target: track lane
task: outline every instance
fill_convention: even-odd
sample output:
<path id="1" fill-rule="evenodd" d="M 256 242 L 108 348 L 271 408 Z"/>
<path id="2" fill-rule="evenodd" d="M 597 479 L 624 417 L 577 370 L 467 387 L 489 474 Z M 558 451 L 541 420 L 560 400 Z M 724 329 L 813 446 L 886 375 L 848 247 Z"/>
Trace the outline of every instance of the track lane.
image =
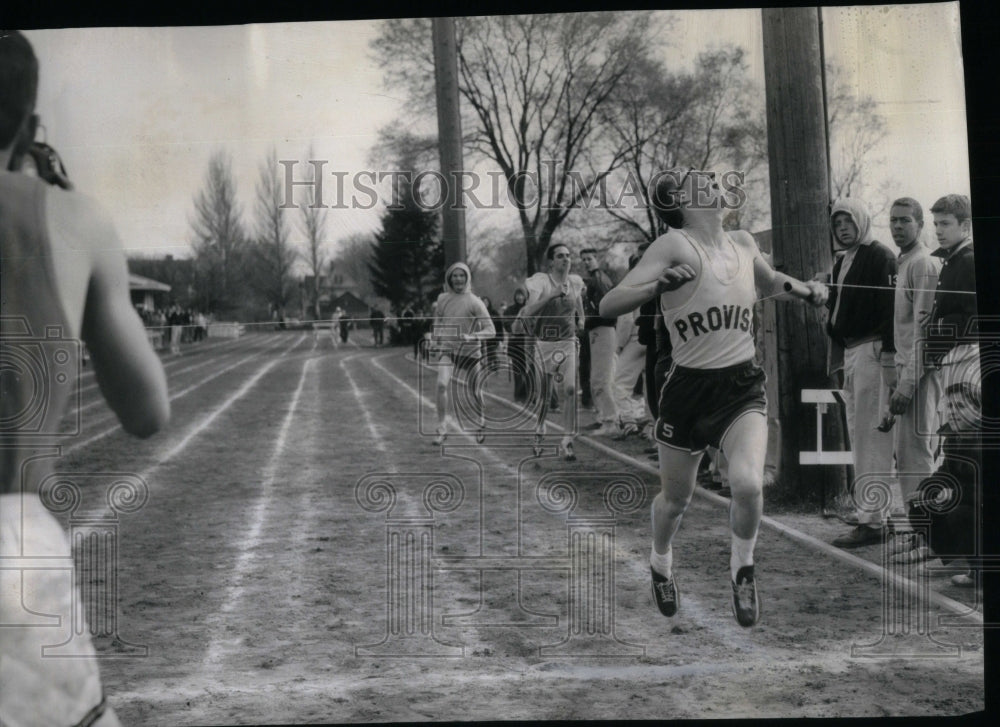
<path id="1" fill-rule="evenodd" d="M 825 583 L 815 583 L 816 564 L 794 547 L 786 560 L 777 544 L 761 538 L 766 625 L 751 632 L 740 630 L 727 610 L 728 534 L 717 507 L 705 502 L 704 524 L 692 512 L 680 537 L 678 561 L 686 598 L 679 619 L 662 619 L 649 601 L 645 557 L 646 511 L 622 518 L 616 539 L 618 637 L 648 646 L 642 660 L 539 657 L 537 648 L 565 636 L 566 624 L 525 628 L 440 625 L 441 616 L 470 611 L 478 586 L 476 579 L 453 573 L 435 582 L 437 634 L 444 640 L 466 645 L 466 658 L 383 659 L 355 656 L 355 647 L 379 641 L 386 628 L 385 515 L 364 512 L 354 499 L 354 484 L 369 471 L 452 472 L 467 485 L 468 508 L 438 518 L 435 545 L 453 552 L 518 552 L 506 523 L 489 516 L 491 508 L 515 501 L 511 473 L 520 457 L 511 448 L 489 438 L 481 464 L 446 456 L 416 433 L 417 411 L 434 412 L 415 390 L 414 364 L 389 354 L 350 347 L 315 353 L 305 346 L 275 367 L 180 454 L 156 470 L 155 522 L 180 537 L 184 558 L 148 523 L 128 532 L 130 574 L 135 580 L 127 621 L 142 634 L 170 622 L 173 638 L 155 642 L 157 658 L 140 665 L 108 665 L 106 682 L 117 711 L 131 721 L 155 724 L 239 723 L 249 721 L 388 721 L 458 718 L 451 709 L 463 689 L 486 689 L 483 712 L 464 712 L 461 718 L 490 718 L 499 702 L 509 718 L 632 716 L 658 719 L 666 708 L 678 717 L 729 716 L 727 690 L 743 690 L 741 716 L 788 714 L 788 692 L 804 695 L 794 714 L 873 714 L 865 696 L 845 700 L 835 686 L 844 682 L 863 685 L 878 703 L 883 666 L 851 659 L 844 647 L 875 625 L 852 605 L 862 596 L 873 596 L 872 579 L 830 568 Z M 267 503 L 254 553 L 241 576 L 245 595 L 219 620 L 240 554 L 281 420 L 285 415 L 306 358 L 316 355 L 315 374 L 306 377 L 296 414 L 290 420 L 284 454 L 271 465 L 278 487 Z M 564 552 L 566 520 L 536 512 L 525 523 L 524 552 Z M 524 604 L 537 612 L 566 612 L 565 584 L 542 575 L 524 581 Z M 572 474 L 622 470 L 581 447 Z M 941 663 L 911 664 L 915 684 L 941 682 Z M 511 603 L 510 584 L 491 582 L 484 591 L 503 609 Z M 193 667 L 202 664 L 214 638 L 225 644 L 210 675 Z M 976 659 L 949 662 L 954 675 L 975 682 Z M 557 460 L 527 463 L 527 488 Z M 192 594 L 201 603 L 194 622 L 174 621 L 190 611 Z M 933 694 L 915 693 L 913 706 L 933 708 Z M 806 605 L 804 613 L 786 613 L 778 605 Z M 420 499 L 419 481 L 413 480 L 407 496 Z M 169 603 L 139 603 L 165 593 Z M 786 570 L 792 585 L 771 576 Z M 486 512 L 486 536 L 476 535 Z M 480 471 L 484 501 L 476 499 Z M 809 583 L 810 596 L 802 600 L 802 583 Z M 824 621 L 844 611 L 830 629 Z"/>

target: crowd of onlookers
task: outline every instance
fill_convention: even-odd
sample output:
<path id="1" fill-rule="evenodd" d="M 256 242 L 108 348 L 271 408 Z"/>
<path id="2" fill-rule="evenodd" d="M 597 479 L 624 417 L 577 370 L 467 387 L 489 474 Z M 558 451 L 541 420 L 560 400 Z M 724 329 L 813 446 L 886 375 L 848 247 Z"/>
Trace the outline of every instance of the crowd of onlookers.
<path id="1" fill-rule="evenodd" d="M 955 446 L 977 462 L 976 436 L 982 420 L 978 344 L 972 326 L 976 313 L 975 278 L 970 201 L 963 195 L 946 195 L 931 206 L 936 249 L 924 244 L 924 210 L 914 198 L 899 198 L 890 207 L 888 223 L 895 249 L 873 238 L 871 217 L 862 202 L 849 197 L 831 206 L 831 227 L 836 249 L 831 271 L 817 271 L 815 278 L 830 286 L 827 304 L 828 370 L 842 392 L 848 440 L 853 460 L 854 480 L 848 501 L 854 512 L 842 517 L 852 528 L 832 542 L 846 549 L 885 542 L 891 536 L 899 563 L 921 563 L 936 556 L 947 562 L 978 530 L 962 507 L 944 513 L 927 498 L 942 498 L 944 472 L 978 478 L 978 466 L 964 466 Z M 657 396 L 671 363 L 671 342 L 655 299 L 627 316 L 601 317 L 599 303 L 620 276 L 607 268 L 602 250 L 582 249 L 584 331 L 578 335 L 580 405 L 594 414 L 594 422 L 583 427 L 590 435 L 615 439 L 648 438 L 646 453 L 652 460 L 659 456 L 652 431 L 657 417 Z M 496 334 L 481 343 L 484 366 L 510 365 L 515 403 L 529 401 L 537 395 L 532 336 L 525 331 L 519 315 L 527 302 L 526 288 L 514 289 L 511 302 L 495 306 L 488 296 L 481 297 Z M 388 341 L 413 346 L 414 357 L 426 356 L 434 312 L 411 305 L 392 318 L 373 308 L 369 320 L 375 347 Z M 164 310 L 138 309 L 147 327 L 162 330 L 175 353 L 181 342 L 200 341 L 207 335 L 206 315 L 174 305 Z M 871 508 L 864 487 L 886 480 L 892 476 L 893 507 Z M 714 489 L 725 490 L 725 456 L 710 448 L 708 461 Z M 338 307 L 332 317 L 331 336 L 345 343 L 354 322 Z M 978 499 L 979 482 L 967 482 L 964 503 Z M 632 268 L 650 243 L 645 243 L 628 259 Z M 559 409 L 560 401 L 552 390 L 549 411 Z M 956 584 L 969 585 L 972 575 L 956 576 Z M 907 516 L 921 527 L 900 529 Z"/>
<path id="2" fill-rule="evenodd" d="M 873 238 L 871 216 L 860 201 L 848 197 L 832 205 L 830 222 L 836 248 L 833 267 L 814 276 L 830 286 L 827 306 L 828 372 L 840 386 L 855 476 L 848 501 L 854 512 L 842 517 L 852 528 L 832 542 L 839 547 L 850 548 L 882 543 L 891 537 L 896 562 L 919 564 L 939 556 L 944 563 L 966 555 L 972 570 L 952 578 L 956 586 L 972 585 L 976 564 L 971 543 L 980 528 L 972 513 L 980 495 L 978 433 L 981 426 L 981 390 L 978 344 L 974 330 L 976 307 L 971 205 L 967 196 L 951 194 L 937 200 L 930 210 L 936 247 L 924 243 L 924 208 L 913 198 L 899 198 L 890 207 L 888 222 L 894 248 Z M 583 264 L 585 332 L 579 336 L 579 388 L 582 407 L 595 413 L 589 434 L 617 439 L 648 437 L 650 459 L 658 457 L 653 437 L 658 393 L 671 362 L 670 340 L 655 300 L 628 315 L 610 318 L 599 316 L 600 299 L 616 284 L 597 249 L 584 249 L 579 258 Z M 528 400 L 533 339 L 518 330 L 518 314 L 526 302 L 526 290 L 516 289 L 511 303 L 494 307 L 488 298 L 482 298 L 494 323 L 495 337 L 482 343 L 485 365 L 495 366 L 503 353 L 511 365 L 515 402 Z M 416 358 L 432 324 L 431 312 L 408 307 L 391 323 L 402 343 L 411 344 Z M 893 494 L 891 507 L 870 507 L 872 493 L 863 490 L 889 480 Z M 726 463 L 720 452 L 709 450 L 715 488 L 724 489 Z M 961 507 L 947 509 L 938 501 L 949 496 L 961 499 Z M 633 267 L 648 246 L 647 242 L 628 262 Z"/>
<path id="3" fill-rule="evenodd" d="M 848 548 L 881 543 L 891 536 L 895 563 L 924 567 L 925 562 L 938 556 L 944 563 L 965 558 L 971 569 L 952 578 L 954 585 L 973 586 L 977 563 L 978 506 L 982 490 L 980 478 L 982 409 L 971 203 L 965 195 L 950 194 L 938 199 L 930 209 L 937 248 L 932 250 L 923 244 L 924 212 L 917 199 L 899 198 L 890 206 L 889 225 L 895 251 L 871 237 L 871 220 L 863 205 L 849 199 L 833 205 L 831 218 L 834 234 L 844 249 L 832 267 L 827 331 L 831 340 L 830 370 L 841 373 L 855 476 L 853 492 L 856 526 L 833 541 L 836 546 Z M 888 472 L 895 475 L 903 518 L 892 518 L 892 508 L 872 507 L 872 491 Z"/>
<path id="4" fill-rule="evenodd" d="M 136 305 L 135 308 L 146 328 L 158 335 L 160 346 L 169 346 L 172 353 L 179 353 L 180 343 L 192 343 L 204 340 L 208 334 L 209 318 L 204 313 L 174 304 L 164 308 L 148 308 L 142 305 Z"/>

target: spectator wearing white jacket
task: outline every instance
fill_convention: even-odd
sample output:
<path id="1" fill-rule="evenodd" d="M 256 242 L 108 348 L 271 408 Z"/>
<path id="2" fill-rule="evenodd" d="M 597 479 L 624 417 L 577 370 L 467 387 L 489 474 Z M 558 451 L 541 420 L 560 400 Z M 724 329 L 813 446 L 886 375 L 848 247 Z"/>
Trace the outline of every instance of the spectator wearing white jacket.
<path id="1" fill-rule="evenodd" d="M 639 434 L 641 430 L 641 423 L 646 419 L 645 404 L 642 397 L 634 395 L 636 384 L 645 367 L 645 346 L 639 343 L 637 325 L 639 310 L 636 310 L 618 317 L 616 325 L 616 350 L 617 354 L 613 387 L 615 405 L 618 411 L 620 428 L 618 433 L 612 438 L 620 439 Z M 633 256 L 630 260 L 630 270 L 635 264 L 639 257 Z"/>

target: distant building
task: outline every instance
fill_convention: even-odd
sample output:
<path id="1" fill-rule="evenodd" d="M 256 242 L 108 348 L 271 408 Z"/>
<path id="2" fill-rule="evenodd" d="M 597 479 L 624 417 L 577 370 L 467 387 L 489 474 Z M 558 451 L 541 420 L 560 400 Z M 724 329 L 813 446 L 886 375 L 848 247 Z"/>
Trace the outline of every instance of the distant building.
<path id="1" fill-rule="evenodd" d="M 328 319 L 333 310 L 339 305 L 349 317 L 357 320 L 356 327 L 368 327 L 368 321 L 370 306 L 356 294 L 359 287 L 354 279 L 342 272 L 335 269 L 331 263 L 329 274 L 320 276 L 319 288 L 320 318 Z M 314 275 L 305 275 L 300 286 L 303 293 L 303 317 L 310 320 L 314 315 L 311 303 L 314 287 Z"/>
<path id="2" fill-rule="evenodd" d="M 355 320 L 355 328 L 366 328 L 370 326 L 368 321 L 370 308 L 366 303 L 351 292 L 344 292 L 331 300 L 331 310 L 339 306 L 343 309 L 348 317 Z"/>
<path id="3" fill-rule="evenodd" d="M 171 286 L 161 282 L 129 272 L 129 287 L 132 306 L 139 306 L 149 310 L 153 310 L 158 307 L 162 308 L 166 294 L 171 291 Z"/>
<path id="4" fill-rule="evenodd" d="M 145 287 L 149 286 L 149 292 L 153 294 L 153 302 L 159 309 L 175 303 L 185 308 L 195 307 L 194 294 L 194 260 L 186 258 L 176 258 L 172 255 L 168 254 L 161 258 L 145 257 L 133 257 L 128 260 L 128 269 L 133 278 L 146 282 L 140 282 L 138 288 L 130 284 L 133 294 L 133 301 L 141 305 L 146 304 Z M 135 300 L 135 291 L 140 291 L 139 300 Z"/>

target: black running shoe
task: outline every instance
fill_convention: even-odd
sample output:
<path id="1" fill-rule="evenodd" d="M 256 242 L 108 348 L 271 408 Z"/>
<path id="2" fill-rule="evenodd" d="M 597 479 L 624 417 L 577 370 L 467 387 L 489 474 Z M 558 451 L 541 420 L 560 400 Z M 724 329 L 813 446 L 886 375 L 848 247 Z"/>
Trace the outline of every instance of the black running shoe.
<path id="1" fill-rule="evenodd" d="M 675 578 L 674 577 L 668 578 L 658 573 L 651 567 L 652 585 L 653 598 L 660 611 L 664 616 L 671 617 L 677 613 L 680 600 Z"/>
<path id="2" fill-rule="evenodd" d="M 752 627 L 760 621 L 760 601 L 756 586 L 753 565 L 741 567 L 737 573 L 736 581 L 732 583 L 733 597 L 733 612 L 738 623 L 744 627 Z"/>

